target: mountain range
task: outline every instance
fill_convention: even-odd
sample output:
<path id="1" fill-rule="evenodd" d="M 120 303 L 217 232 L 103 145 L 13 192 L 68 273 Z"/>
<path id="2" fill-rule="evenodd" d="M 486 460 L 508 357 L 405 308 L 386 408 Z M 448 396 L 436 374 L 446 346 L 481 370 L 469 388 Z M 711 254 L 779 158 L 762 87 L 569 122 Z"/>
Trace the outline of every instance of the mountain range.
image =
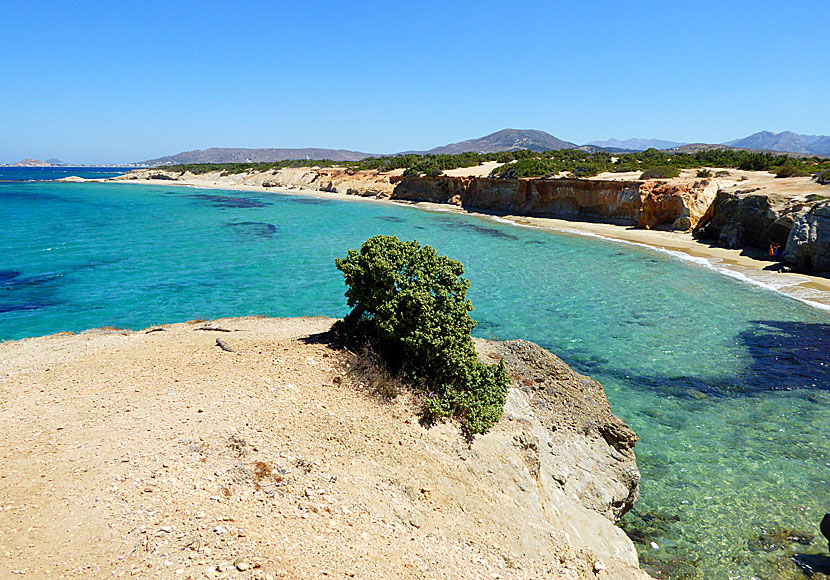
<path id="1" fill-rule="evenodd" d="M 214 163 L 267 163 L 285 160 L 304 159 L 328 159 L 334 161 L 359 161 L 373 155 L 356 151 L 313 148 L 288 149 L 282 148 L 275 149 L 221 148 L 210 148 L 203 150 L 194 150 L 149 160 L 141 164 L 151 166 L 181 164 Z"/>
<path id="2" fill-rule="evenodd" d="M 433 154 L 454 154 L 466 152 L 487 153 L 521 150 L 542 151 L 566 149 L 577 149 L 590 152 L 605 151 L 616 153 L 642 151 L 651 148 L 690 153 L 703 150 L 732 148 L 806 155 L 830 156 L 830 136 L 797 134 L 787 131 L 780 133 L 764 131 L 739 139 L 720 144 L 695 143 L 687 144 L 658 139 L 635 138 L 620 140 L 614 138 L 594 141 L 581 145 L 566 141 L 540 130 L 504 129 L 483 137 L 447 144 L 424 151 L 407 151 L 402 153 Z M 264 163 L 295 159 L 346 161 L 358 161 L 375 155 L 363 152 L 339 149 L 307 148 L 290 149 L 284 148 L 253 149 L 248 148 L 211 148 L 183 152 L 173 155 L 161 157 L 130 165 L 150 166 L 204 163 Z M 67 165 L 56 159 L 50 159 L 44 164 L 54 166 Z M 30 164 L 36 160 L 24 160 L 21 164 Z"/>
<path id="3" fill-rule="evenodd" d="M 789 131 L 778 133 L 767 131 L 762 131 L 741 139 L 726 142 L 725 145 L 741 148 L 756 149 L 795 153 L 807 155 L 830 156 L 830 136 L 797 134 Z"/>

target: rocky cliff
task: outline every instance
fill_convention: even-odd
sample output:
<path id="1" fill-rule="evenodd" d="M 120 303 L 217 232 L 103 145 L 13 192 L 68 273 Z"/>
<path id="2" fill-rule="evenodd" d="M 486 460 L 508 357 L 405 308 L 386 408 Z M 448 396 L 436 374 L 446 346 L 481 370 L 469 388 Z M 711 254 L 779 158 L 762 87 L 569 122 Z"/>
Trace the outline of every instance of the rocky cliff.
<path id="1" fill-rule="evenodd" d="M 809 205 L 785 196 L 768 193 L 757 193 L 750 191 L 729 193 L 721 190 L 717 195 L 709 216 L 698 224 L 693 233 L 699 239 L 714 240 L 721 246 L 734 249 L 749 247 L 767 249 L 770 244 L 778 244 L 784 248 L 796 218 L 808 209 Z"/>
<path id="2" fill-rule="evenodd" d="M 830 201 L 826 201 L 817 204 L 800 214 L 796 219 L 787 239 L 785 249 L 783 253 L 782 260 L 785 265 L 799 271 L 823 273 L 830 273 Z"/>
<path id="3" fill-rule="evenodd" d="M 704 179 L 690 184 L 655 181 L 625 181 L 573 179 L 532 179 L 510 180 L 470 177 L 405 177 L 398 180 L 391 198 L 455 204 L 466 208 L 532 216 L 595 220 L 645 228 L 666 227 L 685 231 L 691 229 L 706 217 L 717 192 L 717 185 Z"/>

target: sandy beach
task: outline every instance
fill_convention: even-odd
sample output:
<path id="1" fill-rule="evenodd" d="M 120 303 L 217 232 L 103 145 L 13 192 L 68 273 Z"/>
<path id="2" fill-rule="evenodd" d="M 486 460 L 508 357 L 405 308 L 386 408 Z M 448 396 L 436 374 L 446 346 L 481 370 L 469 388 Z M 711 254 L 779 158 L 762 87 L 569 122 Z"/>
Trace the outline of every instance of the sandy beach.
<path id="1" fill-rule="evenodd" d="M 471 211 L 452 205 L 394 200 L 315 190 L 302 187 L 265 187 L 259 184 L 243 183 L 241 178 L 235 183 L 219 181 L 209 175 L 173 181 L 164 181 L 145 179 L 119 180 L 99 180 L 109 183 L 123 183 L 188 187 L 301 195 L 355 202 L 398 204 L 417 207 L 433 211 L 448 211 L 473 215 L 526 227 L 533 227 L 554 231 L 559 234 L 605 238 L 617 242 L 645 246 L 717 271 L 747 283 L 781 293 L 819 308 L 830 311 L 830 278 L 806 274 L 779 272 L 779 262 L 770 260 L 763 251 L 752 249 L 733 250 L 700 243 L 692 237 L 691 233 L 661 230 L 647 230 L 613 224 L 522 216 L 497 215 Z M 800 194 L 803 188 L 795 186 Z"/>

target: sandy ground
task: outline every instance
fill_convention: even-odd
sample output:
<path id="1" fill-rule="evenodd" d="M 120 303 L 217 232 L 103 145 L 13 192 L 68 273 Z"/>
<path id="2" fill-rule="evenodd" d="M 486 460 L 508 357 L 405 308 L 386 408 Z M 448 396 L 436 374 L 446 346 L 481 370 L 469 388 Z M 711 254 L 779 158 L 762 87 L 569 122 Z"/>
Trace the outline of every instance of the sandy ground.
<path id="1" fill-rule="evenodd" d="M 415 203 L 304 189 L 267 188 L 243 184 L 228 187 L 197 180 L 187 181 L 168 181 L 146 180 L 112 181 L 107 183 L 123 183 L 173 186 L 182 186 L 305 195 L 323 198 L 372 203 L 388 203 L 410 205 L 430 210 L 458 212 L 542 228 L 572 235 L 597 236 L 621 242 L 638 244 L 675 253 L 676 257 L 689 259 L 750 283 L 770 289 L 825 309 L 830 309 L 830 278 L 820 276 L 778 272 L 778 263 L 769 260 L 764 252 L 753 249 L 733 250 L 712 246 L 698 242 L 689 233 L 658 230 L 645 230 L 610 224 L 521 216 L 493 216 L 467 211 L 451 205 L 422 202 Z M 752 180 L 735 182 L 739 188 L 774 187 L 776 192 L 797 196 L 802 196 L 818 192 L 827 195 L 827 188 L 818 185 L 806 178 L 778 179 L 764 172 L 734 172 L 739 179 L 742 173 L 752 176 Z M 626 174 L 607 174 L 623 179 L 634 178 Z M 685 177 L 692 180 L 692 171 Z M 722 187 L 730 187 L 727 182 Z"/>
<path id="2" fill-rule="evenodd" d="M 503 164 L 495 161 L 488 161 L 474 167 L 456 168 L 458 169 L 448 170 L 444 171 L 444 175 L 451 176 L 466 177 L 464 176 L 475 177 L 487 177 L 495 168 L 499 167 Z"/>
<path id="3" fill-rule="evenodd" d="M 354 356 L 315 341 L 312 335 L 329 329 L 331 318 L 273 319 L 258 317 L 182 323 L 137 332 L 101 329 L 0 343 L 0 555 L 0 578 L 245 578 L 539 579 L 610 578 L 601 566 L 572 551 L 562 536 L 545 527 L 538 514 L 523 514 L 502 491 L 514 483 L 499 480 L 491 462 L 477 459 L 476 446 L 468 446 L 452 424 L 425 429 L 418 423 L 413 400 L 405 393 L 391 401 L 371 395 L 354 371 Z M 535 555 L 521 551 L 520 527 L 536 547 Z M 217 347 L 218 338 L 232 353 Z"/>

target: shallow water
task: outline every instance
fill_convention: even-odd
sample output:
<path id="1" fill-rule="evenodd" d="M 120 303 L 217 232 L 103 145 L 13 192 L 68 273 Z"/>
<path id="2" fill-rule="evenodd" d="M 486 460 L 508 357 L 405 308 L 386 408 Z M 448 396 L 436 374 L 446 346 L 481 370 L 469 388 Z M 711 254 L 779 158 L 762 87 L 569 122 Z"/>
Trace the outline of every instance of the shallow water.
<path id="1" fill-rule="evenodd" d="M 778 578 L 793 571 L 785 550 L 766 552 L 753 549 L 753 538 L 764 529 L 804 529 L 817 535 L 820 516 L 830 509 L 830 456 L 826 439 L 830 413 L 830 313 L 657 252 L 614 243 L 515 227 L 490 219 L 358 201 L 344 202 L 300 196 L 121 184 L 0 183 L 0 340 L 108 325 L 140 329 L 157 323 L 256 314 L 283 316 L 346 314 L 344 286 L 333 259 L 379 232 L 427 243 L 464 263 L 479 326 L 474 333 L 485 338 L 524 338 L 538 342 L 604 385 L 613 408 L 642 438 L 635 448 L 643 476 L 642 498 L 625 525 L 650 533 L 640 552 L 647 558 L 684 564 L 700 578 Z M 822 544 L 790 549 L 818 552 Z"/>

